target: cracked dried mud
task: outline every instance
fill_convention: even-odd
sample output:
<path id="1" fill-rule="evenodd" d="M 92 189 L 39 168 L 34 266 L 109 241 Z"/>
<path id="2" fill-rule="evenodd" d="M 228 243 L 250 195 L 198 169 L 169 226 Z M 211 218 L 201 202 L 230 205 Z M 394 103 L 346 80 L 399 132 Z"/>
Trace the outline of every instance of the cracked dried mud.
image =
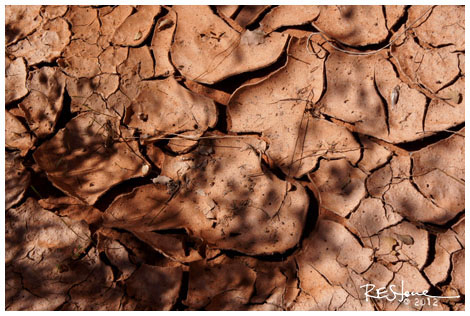
<path id="1" fill-rule="evenodd" d="M 5 244 L 5 304 L 7 310 L 237 310 L 267 311 L 311 310 L 465 310 L 465 237 L 465 33 L 464 6 L 274 6 L 268 5 L 162 6 L 14 6 L 5 6 Z M 389 298 L 402 290 L 427 294 L 386 299 L 368 288 L 385 288 Z"/>

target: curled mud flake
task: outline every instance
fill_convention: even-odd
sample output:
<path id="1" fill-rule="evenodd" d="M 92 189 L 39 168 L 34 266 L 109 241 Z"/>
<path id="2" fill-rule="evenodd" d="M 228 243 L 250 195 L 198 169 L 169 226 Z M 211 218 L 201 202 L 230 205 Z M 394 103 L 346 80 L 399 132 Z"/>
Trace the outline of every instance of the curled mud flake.
<path id="1" fill-rule="evenodd" d="M 98 18 L 98 10 L 90 7 L 71 6 L 66 15 L 65 18 L 70 22 L 72 34 L 72 40 L 76 39 L 80 39 L 84 41 L 91 44 L 96 44 L 99 38 L 100 22 Z"/>
<path id="2" fill-rule="evenodd" d="M 220 310 L 241 310 L 242 306 L 247 304 L 254 290 L 254 286 L 256 278 L 256 272 L 251 269 L 244 264 L 233 260 L 227 260 L 227 262 L 216 264 L 212 264 L 202 261 L 191 263 L 189 270 L 189 279 L 187 299 L 182 302 L 191 309 Z"/>
<path id="3" fill-rule="evenodd" d="M 149 81 L 142 84 L 140 93 L 131 104 L 127 110 L 126 124 L 130 127 L 137 128 L 143 133 L 149 136 L 144 141 L 148 141 L 183 131 L 195 130 L 200 132 L 214 126 L 217 120 L 215 103 L 212 100 L 195 94 L 181 86 L 178 83 L 174 78 L 171 77 L 164 80 L 156 81 Z"/>
<path id="4" fill-rule="evenodd" d="M 114 202 L 107 211 L 105 225 L 127 229 L 134 226 L 147 231 L 159 229 L 180 228 L 184 227 L 194 235 L 219 248 L 231 249 L 250 254 L 268 254 L 276 252 L 281 253 L 295 246 L 299 240 L 307 211 L 308 198 L 302 187 L 295 183 L 296 191 L 285 192 L 286 183 L 274 177 L 268 172 L 261 169 L 258 153 L 252 148 L 258 148 L 261 142 L 255 138 L 247 137 L 240 139 L 233 138 L 217 139 L 208 144 L 213 148 L 213 154 L 205 155 L 196 150 L 189 154 L 173 157 L 166 156 L 161 174 L 176 183 L 180 183 L 175 196 L 171 201 L 166 202 L 172 195 L 165 186 L 148 185 Z M 144 204 L 140 203 L 139 208 L 131 214 L 125 214 L 126 205 L 134 204 L 136 200 L 149 202 Z M 146 198 L 147 193 L 152 197 Z"/>
<path id="5" fill-rule="evenodd" d="M 197 249 L 193 249 L 186 246 L 184 240 L 175 234 L 175 236 L 160 234 L 154 232 L 138 231 L 132 231 L 133 234 L 139 239 L 148 245 L 172 260 L 185 263 L 190 262 L 197 261 L 202 259 L 201 255 L 198 253 Z"/>
<path id="6" fill-rule="evenodd" d="M 323 74 L 324 60 L 316 55 L 309 54 L 305 47 L 307 43 L 307 38 L 299 39 L 293 38 L 289 44 L 287 64 L 282 68 L 258 83 L 245 85 L 236 90 L 230 99 L 227 114 L 229 118 L 229 130 L 233 132 L 260 132 L 271 142 L 267 153 L 274 162 L 284 173 L 294 177 L 299 177 L 315 167 L 319 157 L 340 158 L 345 157 L 355 164 L 359 158 L 360 147 L 348 130 L 325 120 L 317 118 L 319 109 L 316 103 L 322 94 L 323 86 Z"/>
<path id="7" fill-rule="evenodd" d="M 105 125 L 98 122 L 93 114 L 87 113 L 78 116 L 71 121 L 51 139 L 41 145 L 33 155 L 39 166 L 46 171 L 48 177 L 51 182 L 66 193 L 90 204 L 94 204 L 99 196 L 113 186 L 125 180 L 135 177 L 140 176 L 142 159 L 139 155 L 136 143 L 132 141 L 120 139 L 116 131 L 112 133 Z"/>
<path id="8" fill-rule="evenodd" d="M 227 106 L 231 95 L 221 90 L 216 89 L 203 85 L 191 80 L 186 79 L 183 84 L 190 90 L 197 94 L 199 94 L 209 98 L 219 103 Z"/>
<path id="9" fill-rule="evenodd" d="M 385 20 L 380 6 L 357 5 L 353 6 L 340 5 L 342 6 L 321 6 L 320 16 L 312 23 L 317 29 L 322 31 L 330 38 L 345 44 L 353 46 L 362 46 L 381 43 L 387 38 L 388 30 L 385 24 Z"/>
<path id="10" fill-rule="evenodd" d="M 14 267 L 15 272 L 21 274 L 23 288 L 34 295 L 29 301 L 19 300 L 13 309 L 42 310 L 54 310 L 66 301 L 69 288 L 85 280 L 96 264 L 91 264 L 86 257 L 82 258 L 91 242 L 88 226 L 83 222 L 70 220 L 66 218 L 62 218 L 41 208 L 35 200 L 30 198 L 16 209 L 12 208 L 6 211 L 5 263 Z M 61 280 L 68 280 L 62 283 Z"/>
<path id="11" fill-rule="evenodd" d="M 355 208 L 366 194 L 365 183 L 366 174 L 350 165 L 348 161 L 344 159 L 334 160 L 329 161 L 325 160 L 321 161 L 319 169 L 309 175 L 318 189 L 320 193 L 322 203 L 321 204 L 322 207 L 332 211 L 341 216 L 345 217 Z"/>
<path id="12" fill-rule="evenodd" d="M 146 152 L 147 156 L 152 163 L 158 168 L 161 169 L 163 165 L 165 159 L 165 155 L 162 150 L 158 147 L 151 143 L 152 144 L 147 145 L 146 148 Z"/>
<path id="13" fill-rule="evenodd" d="M 99 210 L 92 206 L 86 204 L 78 199 L 72 197 L 66 196 L 68 197 L 50 197 L 46 199 L 42 199 L 37 202 L 45 209 L 57 212 L 58 216 L 65 216 L 69 218 L 74 221 L 85 221 L 89 225 L 94 225 L 95 227 L 101 223 L 102 219 L 102 214 Z"/>
<path id="14" fill-rule="evenodd" d="M 27 38 L 7 47 L 6 50 L 7 53 L 16 57 L 23 57 L 26 59 L 28 66 L 32 66 L 44 62 L 50 63 L 59 57 L 64 49 L 70 42 L 71 33 L 67 23 L 63 18 L 56 18 L 56 19 L 45 22 L 32 34 L 27 37 Z"/>
<path id="15" fill-rule="evenodd" d="M 18 105 L 24 113 L 28 124 L 33 133 L 40 138 L 45 137 L 53 132 L 63 106 L 63 101 L 66 79 L 62 72 L 58 68 L 44 67 L 29 73 L 28 86 L 30 91 L 29 95 Z"/>
<path id="16" fill-rule="evenodd" d="M 220 14 L 223 14 L 225 17 L 232 18 L 237 11 L 239 7 L 239 5 L 216 5 L 217 12 Z"/>
<path id="17" fill-rule="evenodd" d="M 150 48 L 153 54 L 155 61 L 155 77 L 163 76 L 167 77 L 173 75 L 174 71 L 174 68 L 170 60 L 170 55 L 169 55 L 172 43 L 177 21 L 177 16 L 175 11 L 170 8 L 168 14 L 161 18 L 156 22 L 156 25 L 152 39 L 151 46 Z"/>
<path id="18" fill-rule="evenodd" d="M 30 182 L 30 174 L 23 165 L 18 154 L 13 153 L 5 151 L 5 208 L 7 210 L 22 200 L 26 190 L 29 186 Z"/>
<path id="19" fill-rule="evenodd" d="M 30 133 L 17 118 L 8 111 L 5 110 L 5 144 L 6 148 L 17 149 L 21 151 L 21 156 L 25 156 L 28 150 L 32 148 L 35 140 L 35 137 L 30 134 Z"/>
<path id="20" fill-rule="evenodd" d="M 116 281 L 123 281 L 129 278 L 132 274 L 137 268 L 130 260 L 128 251 L 126 249 L 119 241 L 107 238 L 100 234 L 99 241 L 99 246 L 105 251 L 106 257 L 110 260 L 111 264 L 117 268 L 121 273 L 120 278 Z"/>
<path id="21" fill-rule="evenodd" d="M 446 280 L 451 264 L 451 254 L 461 249 L 461 246 L 454 231 L 448 230 L 447 232 L 438 235 L 436 239 L 434 259 L 429 266 L 425 267 L 424 272 L 432 284 L 435 285 Z"/>
<path id="22" fill-rule="evenodd" d="M 126 290 L 127 294 L 138 302 L 139 309 L 150 310 L 163 310 L 167 311 L 171 309 L 176 302 L 182 281 L 182 267 L 160 267 L 143 264 L 126 280 Z"/>
<path id="23" fill-rule="evenodd" d="M 423 86 L 433 93 L 437 92 L 441 89 L 445 87 L 455 79 L 460 74 L 458 53 L 454 53 L 456 47 L 450 46 L 439 48 L 423 48 L 410 37 L 408 37 L 403 44 L 392 49 L 392 55 L 399 64 L 399 71 L 404 73 L 412 82 Z"/>
<path id="24" fill-rule="evenodd" d="M 116 29 L 112 38 L 112 43 L 116 45 L 127 46 L 137 46 L 143 43 L 144 41 L 149 35 L 153 25 L 155 16 L 160 13 L 161 7 L 157 5 L 150 6 L 137 6 L 137 12 L 127 17 L 125 21 Z"/>
<path id="25" fill-rule="evenodd" d="M 424 123 L 424 132 L 435 132 L 447 129 L 462 123 L 465 121 L 465 77 L 463 76 L 458 79 L 456 83 L 439 91 L 438 96 L 443 99 L 432 99 L 429 104 Z"/>
<path id="26" fill-rule="evenodd" d="M 173 6 L 178 17 L 178 21 L 171 50 L 172 62 L 184 76 L 191 80 L 208 84 L 212 84 L 234 75 L 263 68 L 273 64 L 282 53 L 288 38 L 285 34 L 274 33 L 265 39 L 264 43 L 257 45 L 241 44 L 240 34 L 229 26 L 220 18 L 213 14 L 210 8 L 205 6 Z"/>
<path id="27" fill-rule="evenodd" d="M 384 164 L 391 158 L 392 154 L 391 152 L 382 146 L 377 143 L 373 141 L 367 136 L 363 135 L 359 136 L 363 148 L 363 158 L 359 161 L 359 165 L 363 170 L 368 171 L 375 169 L 380 166 Z"/>
<path id="28" fill-rule="evenodd" d="M 5 45 L 9 45 L 18 41 L 24 38 L 34 32 L 40 25 L 43 19 L 40 14 L 41 7 L 38 5 L 5 5 Z"/>
<path id="29" fill-rule="evenodd" d="M 413 28 L 413 30 L 420 40 L 425 42 L 434 47 L 445 45 L 454 45 L 453 49 L 462 51 L 465 50 L 465 7 L 456 5 L 444 5 L 440 6 L 435 6 L 428 17 L 420 24 Z M 421 15 L 429 6 L 412 6 L 408 11 L 408 21 L 413 21 Z"/>
<path id="30" fill-rule="evenodd" d="M 266 5 L 246 5 L 242 7 L 242 8 L 235 18 L 236 23 L 239 25 L 243 28 L 245 28 L 257 20 L 259 16 L 271 7 L 272 6 Z"/>
<path id="31" fill-rule="evenodd" d="M 135 189 L 130 193 L 122 195 L 115 199 L 111 205 L 107 209 L 103 217 L 103 223 L 104 227 L 112 227 L 135 231 L 150 231 L 160 229 L 181 228 L 181 219 L 177 209 L 175 209 L 170 205 L 165 204 L 171 199 L 171 195 L 167 191 L 166 186 L 162 185 L 149 184 Z M 133 212 L 129 214 L 128 209 L 132 207 Z"/>
<path id="32" fill-rule="evenodd" d="M 5 104 L 8 104 L 12 102 L 22 98 L 28 93 L 28 89 L 26 87 L 26 83 L 27 71 L 24 59 L 22 58 L 17 58 L 13 60 L 6 56 L 5 59 Z"/>
<path id="33" fill-rule="evenodd" d="M 351 216 L 349 220 L 352 225 L 359 233 L 361 237 L 369 237 L 377 233 L 385 228 L 395 224 L 402 220 L 402 217 L 398 214 L 390 210 L 388 206 L 383 204 L 379 199 L 373 198 L 367 198 L 362 200 L 358 208 Z"/>
<path id="34" fill-rule="evenodd" d="M 43 5 L 41 8 L 41 12 L 42 16 L 50 20 L 60 17 L 64 16 L 65 14 L 68 10 L 68 6 L 64 5 Z"/>
<path id="35" fill-rule="evenodd" d="M 260 25 L 263 31 L 268 34 L 277 29 L 283 27 L 288 26 L 292 26 L 303 25 L 309 23 L 318 17 L 320 13 L 320 7 L 316 6 L 308 5 L 291 5 L 287 6 L 279 6 L 274 8 L 269 12 L 266 15 L 260 22 Z"/>
<path id="36" fill-rule="evenodd" d="M 413 161 L 413 179 L 422 194 L 439 206 L 448 211 L 448 219 L 456 215 L 465 208 L 464 201 L 465 200 L 464 165 L 464 138 L 465 130 L 463 129 L 458 132 L 462 135 L 455 135 L 427 147 L 419 151 L 413 153 L 412 157 Z"/>

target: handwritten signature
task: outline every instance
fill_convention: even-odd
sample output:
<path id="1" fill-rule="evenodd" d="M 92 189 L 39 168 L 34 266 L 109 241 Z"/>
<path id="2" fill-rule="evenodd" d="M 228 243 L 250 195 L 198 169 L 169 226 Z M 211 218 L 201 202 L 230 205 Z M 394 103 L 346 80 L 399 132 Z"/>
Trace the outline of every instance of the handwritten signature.
<path id="1" fill-rule="evenodd" d="M 409 302 L 408 298 L 414 296 L 418 296 L 435 299 L 437 302 L 437 299 L 453 299 L 460 298 L 460 295 L 456 296 L 439 296 L 429 295 L 427 289 L 421 292 L 409 291 L 404 290 L 405 287 L 403 279 L 401 282 L 401 289 L 396 290 L 396 285 L 392 284 L 387 287 L 381 287 L 377 289 L 374 284 L 366 284 L 359 287 L 361 288 L 365 288 L 365 300 L 368 302 L 369 298 L 380 299 L 386 299 L 391 302 L 397 299 L 400 303 L 404 302 L 405 303 Z"/>

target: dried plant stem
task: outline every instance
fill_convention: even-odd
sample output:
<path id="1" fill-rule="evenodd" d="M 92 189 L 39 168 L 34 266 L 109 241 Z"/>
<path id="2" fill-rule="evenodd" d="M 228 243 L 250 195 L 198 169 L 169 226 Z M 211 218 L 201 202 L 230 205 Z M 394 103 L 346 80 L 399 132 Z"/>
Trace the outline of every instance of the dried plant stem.
<path id="1" fill-rule="evenodd" d="M 427 10 L 419 17 L 415 20 L 406 28 L 400 33 L 391 41 L 387 44 L 379 49 L 373 51 L 367 52 L 361 52 L 346 50 L 338 47 L 330 40 L 326 37 L 326 33 L 319 28 L 313 21 L 312 24 L 315 28 L 319 30 L 319 32 L 315 32 L 310 34 L 307 41 L 306 45 L 307 51 L 311 54 L 315 54 L 315 52 L 311 52 L 309 48 L 310 39 L 313 35 L 318 34 L 335 49 L 346 54 L 362 56 L 367 56 L 375 54 L 391 46 L 399 37 L 405 33 L 411 28 L 422 18 L 430 11 L 435 7 L 433 6 Z M 334 40 L 337 42 L 339 41 Z"/>

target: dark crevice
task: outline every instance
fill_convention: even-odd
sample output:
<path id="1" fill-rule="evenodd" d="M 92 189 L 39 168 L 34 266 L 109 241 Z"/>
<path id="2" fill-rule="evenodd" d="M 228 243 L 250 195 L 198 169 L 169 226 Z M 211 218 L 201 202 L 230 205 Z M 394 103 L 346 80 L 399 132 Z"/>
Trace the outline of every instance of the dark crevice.
<path id="1" fill-rule="evenodd" d="M 153 18 L 152 26 L 151 27 L 149 32 L 147 36 L 142 43 L 136 46 L 132 46 L 135 48 L 140 48 L 146 45 L 149 49 L 153 46 L 151 45 L 156 25 L 156 21 L 167 14 L 169 12 L 163 7 L 161 7 L 161 9 L 160 13 Z M 154 65 L 155 65 L 155 61 L 154 57 L 152 53 L 150 53 Z"/>
<path id="2" fill-rule="evenodd" d="M 122 182 L 111 188 L 98 198 L 94 205 L 94 207 L 103 212 L 107 209 L 109 205 L 113 202 L 116 197 L 122 194 L 129 193 L 134 189 L 139 186 L 153 183 L 149 177 L 139 177 L 137 178 L 133 178 Z"/>
<path id="3" fill-rule="evenodd" d="M 441 289 L 451 283 L 452 279 L 451 273 L 453 269 L 453 263 L 452 258 L 454 254 L 455 253 L 451 253 L 450 255 L 449 262 L 450 262 L 449 267 L 447 271 L 447 275 L 446 279 L 437 283 L 436 283 L 435 287 L 439 289 Z"/>
<path id="4" fill-rule="evenodd" d="M 408 13 L 407 11 L 410 6 L 405 7 L 405 12 L 403 16 L 398 19 L 396 23 L 391 27 L 385 39 L 377 43 L 370 44 L 364 45 L 349 45 L 338 40 L 331 38 L 336 43 L 339 48 L 348 49 L 354 49 L 360 52 L 375 51 L 381 49 L 385 46 L 389 44 L 389 43 L 396 31 L 398 31 L 406 22 L 408 18 Z"/>
<path id="5" fill-rule="evenodd" d="M 27 167 L 27 169 L 31 175 L 31 181 L 25 193 L 23 200 L 25 200 L 30 197 L 31 197 L 37 200 L 41 199 L 45 199 L 51 197 L 65 197 L 66 194 L 54 186 L 51 182 L 46 176 L 45 172 L 35 172 L 31 167 Z"/>
<path id="6" fill-rule="evenodd" d="M 385 25 L 388 30 L 390 30 L 390 28 L 388 26 L 388 21 L 386 11 L 386 7 L 387 6 L 383 5 L 381 7 L 384 20 L 385 20 Z"/>
<path id="7" fill-rule="evenodd" d="M 424 137 L 418 140 L 410 142 L 400 143 L 394 145 L 407 151 L 417 151 L 422 149 L 430 145 L 434 144 L 438 142 L 446 139 L 453 135 L 460 130 L 465 127 L 465 122 L 464 122 L 452 127 L 445 131 L 439 131 L 432 135 Z"/>
<path id="8" fill-rule="evenodd" d="M 44 67 L 59 67 L 57 60 L 60 58 L 55 58 L 53 62 L 46 62 L 44 61 L 31 66 L 28 66 L 28 72 L 43 68 Z"/>
<path id="9" fill-rule="evenodd" d="M 358 133 L 357 132 L 353 132 L 351 133 L 356 141 L 360 146 L 360 156 L 358 160 L 353 166 L 354 167 L 358 167 L 359 164 L 362 160 L 364 156 L 364 150 L 365 150 L 364 146 L 361 141 Z"/>
<path id="10" fill-rule="evenodd" d="M 236 11 L 233 13 L 231 18 L 234 20 L 236 19 L 238 15 L 241 11 L 243 9 L 244 5 L 239 5 Z"/>
<path id="11" fill-rule="evenodd" d="M 182 279 L 181 284 L 176 303 L 173 306 L 171 310 L 174 311 L 183 311 L 187 309 L 188 307 L 182 302 L 187 299 L 189 284 L 189 272 L 187 271 L 183 271 L 182 274 Z"/>
<path id="12" fill-rule="evenodd" d="M 286 48 L 284 48 L 283 52 L 277 60 L 271 65 L 261 69 L 249 72 L 242 73 L 228 78 L 221 81 L 210 86 L 212 88 L 231 94 L 238 88 L 249 80 L 256 79 L 261 79 L 277 71 L 281 68 L 286 65 L 287 61 L 287 55 Z"/>
<path id="13" fill-rule="evenodd" d="M 318 32 L 318 31 L 311 23 L 307 23 L 302 25 L 288 26 L 283 26 L 278 28 L 273 31 L 277 32 L 283 32 L 289 30 L 297 30 L 309 32 Z"/>
<path id="14" fill-rule="evenodd" d="M 219 14 L 215 5 L 210 5 L 209 7 L 214 15 L 215 15 L 219 18 L 232 30 L 238 33 L 241 33 L 236 29 L 234 29 L 232 25 L 230 25 L 229 21 L 226 20 L 228 19 L 232 20 L 232 18 L 228 17 L 226 17 L 226 18 L 220 15 Z M 240 8 L 241 6 L 240 5 L 236 12 L 239 12 L 241 8 Z M 233 23 L 235 23 L 236 25 L 236 23 L 233 19 Z"/>
<path id="15" fill-rule="evenodd" d="M 311 233 L 315 230 L 318 221 L 319 213 L 319 204 L 316 198 L 314 193 L 307 186 L 305 189 L 309 199 L 309 204 L 305 220 L 305 224 L 303 228 L 299 243 L 301 248 L 303 241 L 309 237 Z M 309 181 L 307 177 L 307 181 Z"/>
<path id="16" fill-rule="evenodd" d="M 253 136 L 262 137 L 262 133 L 260 132 L 237 132 L 236 135 L 243 136 Z"/>
<path id="17" fill-rule="evenodd" d="M 29 90 L 28 93 L 24 96 L 17 100 L 11 102 L 5 105 L 6 110 L 10 110 L 15 108 L 19 108 L 19 104 L 29 95 Z"/>
<path id="18" fill-rule="evenodd" d="M 265 16 L 274 8 L 278 6 L 276 5 L 272 5 L 267 8 L 266 7 L 260 15 L 251 23 L 246 26 L 246 29 L 252 31 L 260 27 L 260 23 Z"/>
<path id="19" fill-rule="evenodd" d="M 431 43 L 426 43 L 433 48 L 440 49 L 438 48 L 443 48 L 451 46 L 455 46 L 455 44 L 453 43 L 448 43 L 444 44 L 434 45 Z"/>
<path id="20" fill-rule="evenodd" d="M 269 173 L 273 175 L 282 181 L 286 181 L 286 176 L 283 171 L 279 168 L 280 167 L 275 165 L 271 167 L 270 167 L 267 162 L 263 159 L 261 159 L 261 167 L 263 172 L 265 173 Z"/>
<path id="21" fill-rule="evenodd" d="M 209 129 L 209 131 L 213 131 L 216 130 L 222 132 L 223 134 L 227 134 L 228 132 L 228 123 L 227 118 L 228 120 L 227 113 L 227 106 L 223 105 L 219 103 L 215 102 L 215 104 L 217 108 L 218 117 L 217 118 L 217 122 L 214 128 Z"/>
<path id="22" fill-rule="evenodd" d="M 457 82 L 462 76 L 459 71 L 459 74 L 458 74 L 447 83 L 439 89 L 436 93 L 436 94 L 445 89 L 451 86 Z M 459 66 L 459 70 L 460 70 L 460 64 Z"/>
<path id="23" fill-rule="evenodd" d="M 189 236 L 186 230 L 182 228 L 179 229 L 175 228 L 176 229 L 172 229 L 158 230 L 152 231 L 152 232 L 164 235 L 168 234 L 173 235 L 179 234 L 184 235 L 185 235 Z"/>
<path id="24" fill-rule="evenodd" d="M 121 275 L 122 274 L 120 270 L 114 265 L 111 262 L 104 252 L 100 252 L 99 255 L 100 260 L 106 265 L 110 267 L 112 271 L 113 275 L 113 280 L 116 281 Z"/>
<path id="25" fill-rule="evenodd" d="M 381 93 L 377 85 L 377 83 L 375 75 L 375 69 L 374 71 L 374 86 L 375 90 L 381 101 L 384 112 L 385 117 L 385 121 L 387 128 L 388 135 L 390 135 L 389 113 L 388 103 L 384 96 Z"/>
<path id="26" fill-rule="evenodd" d="M 396 32 L 407 22 L 408 18 L 408 11 L 411 6 L 410 5 L 406 5 L 404 9 L 404 13 L 395 23 L 395 24 L 390 27 L 390 30 L 395 33 Z"/>
<path id="27" fill-rule="evenodd" d="M 455 217 L 443 224 L 437 224 L 424 222 L 422 223 L 425 229 L 433 231 L 441 232 L 445 232 L 453 226 L 458 222 L 465 216 L 465 210 L 461 210 Z"/>
<path id="28" fill-rule="evenodd" d="M 424 110 L 423 114 L 422 123 L 422 130 L 424 133 L 425 129 L 425 123 L 427 114 L 431 100 L 430 98 L 426 96 L 426 101 Z"/>
<path id="29" fill-rule="evenodd" d="M 431 265 L 435 258 L 436 248 L 436 240 L 437 238 L 435 234 L 428 232 L 428 251 L 426 260 L 423 266 L 420 270 L 420 271 L 424 271 L 424 269 Z"/>

